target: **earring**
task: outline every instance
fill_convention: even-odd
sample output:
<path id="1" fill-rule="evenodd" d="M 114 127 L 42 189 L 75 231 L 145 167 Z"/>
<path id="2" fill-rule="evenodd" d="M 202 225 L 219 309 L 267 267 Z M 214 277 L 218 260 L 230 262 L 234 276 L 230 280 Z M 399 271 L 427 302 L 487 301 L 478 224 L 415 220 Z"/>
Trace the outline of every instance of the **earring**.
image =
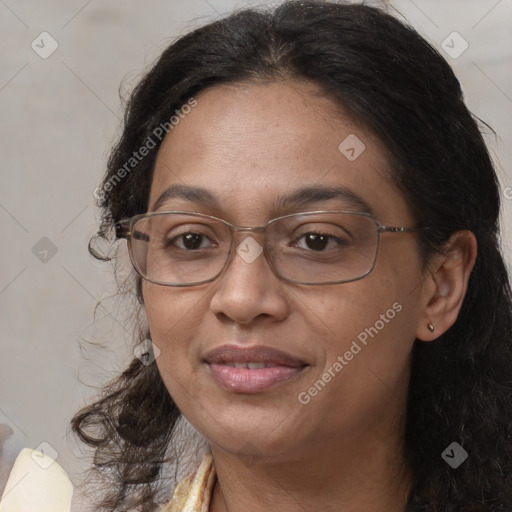
<path id="1" fill-rule="evenodd" d="M 427 326 L 430 332 L 434 332 L 435 329 L 432 323 L 429 322 L 429 324 Z"/>

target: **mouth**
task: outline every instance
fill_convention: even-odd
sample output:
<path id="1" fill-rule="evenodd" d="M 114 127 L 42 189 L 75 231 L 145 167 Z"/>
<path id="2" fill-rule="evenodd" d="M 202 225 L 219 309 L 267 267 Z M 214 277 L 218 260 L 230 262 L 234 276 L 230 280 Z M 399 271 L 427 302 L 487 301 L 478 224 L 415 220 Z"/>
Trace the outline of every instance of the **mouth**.
<path id="1" fill-rule="evenodd" d="M 204 359 L 210 374 L 219 386 L 230 392 L 251 394 L 263 392 L 280 384 L 295 380 L 309 365 L 303 361 L 285 352 L 265 346 L 241 347 L 237 345 L 223 345 L 207 353 Z"/>

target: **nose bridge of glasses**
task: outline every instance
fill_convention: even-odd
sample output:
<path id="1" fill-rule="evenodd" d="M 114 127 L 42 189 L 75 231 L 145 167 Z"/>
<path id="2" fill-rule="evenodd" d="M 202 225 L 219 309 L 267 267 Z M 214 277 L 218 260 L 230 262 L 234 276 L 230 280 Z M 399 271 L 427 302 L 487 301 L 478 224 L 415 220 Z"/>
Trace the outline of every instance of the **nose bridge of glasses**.
<path id="1" fill-rule="evenodd" d="M 248 265 L 252 265 L 259 260 L 261 265 L 261 256 L 266 261 L 268 257 L 268 252 L 265 247 L 266 243 L 266 236 L 267 226 L 256 226 L 252 227 L 231 225 L 231 253 L 224 265 L 230 267 L 234 264 L 233 259 L 235 259 L 239 264 L 243 262 Z"/>
<path id="2" fill-rule="evenodd" d="M 253 233 L 264 233 L 266 230 L 266 226 L 253 226 L 255 227 L 243 226 L 231 225 L 232 231 L 239 233 L 246 233 L 244 232 Z"/>
<path id="3" fill-rule="evenodd" d="M 240 244 L 243 244 L 245 239 L 251 238 L 255 242 L 259 244 L 264 245 L 266 236 L 266 226 L 256 226 L 252 227 L 231 225 L 231 230 L 232 244 L 234 244 L 236 249 Z"/>

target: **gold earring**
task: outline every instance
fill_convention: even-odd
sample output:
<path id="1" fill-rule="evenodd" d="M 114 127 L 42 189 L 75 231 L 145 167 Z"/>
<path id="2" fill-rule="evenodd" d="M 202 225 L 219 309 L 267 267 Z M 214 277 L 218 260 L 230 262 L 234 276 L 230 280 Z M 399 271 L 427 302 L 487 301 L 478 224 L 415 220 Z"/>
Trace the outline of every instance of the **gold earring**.
<path id="1" fill-rule="evenodd" d="M 427 326 L 430 332 L 434 332 L 435 329 L 432 323 L 429 322 L 429 324 Z"/>

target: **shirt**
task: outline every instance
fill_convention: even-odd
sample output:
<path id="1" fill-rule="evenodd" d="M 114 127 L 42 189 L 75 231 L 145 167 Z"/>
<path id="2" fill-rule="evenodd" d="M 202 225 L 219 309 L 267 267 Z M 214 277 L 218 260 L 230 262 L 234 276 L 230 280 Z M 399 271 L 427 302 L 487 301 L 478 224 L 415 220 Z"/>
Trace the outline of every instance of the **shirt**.
<path id="1" fill-rule="evenodd" d="M 61 466 L 52 458 L 40 451 L 25 448 L 19 454 L 15 461 L 2 496 L 0 500 L 0 512 L 70 512 L 73 492 L 72 484 Z M 184 478 L 176 487 L 172 498 L 159 512 L 208 512 L 216 480 L 216 476 L 211 453 L 206 453 L 203 458 L 197 470 Z"/>
<path id="2" fill-rule="evenodd" d="M 209 512 L 209 508 L 213 493 L 213 491 L 216 481 L 216 477 L 212 455 L 208 452 L 203 458 L 200 465 L 195 473 L 190 474 L 181 481 L 176 487 L 172 498 L 159 512 Z"/>

